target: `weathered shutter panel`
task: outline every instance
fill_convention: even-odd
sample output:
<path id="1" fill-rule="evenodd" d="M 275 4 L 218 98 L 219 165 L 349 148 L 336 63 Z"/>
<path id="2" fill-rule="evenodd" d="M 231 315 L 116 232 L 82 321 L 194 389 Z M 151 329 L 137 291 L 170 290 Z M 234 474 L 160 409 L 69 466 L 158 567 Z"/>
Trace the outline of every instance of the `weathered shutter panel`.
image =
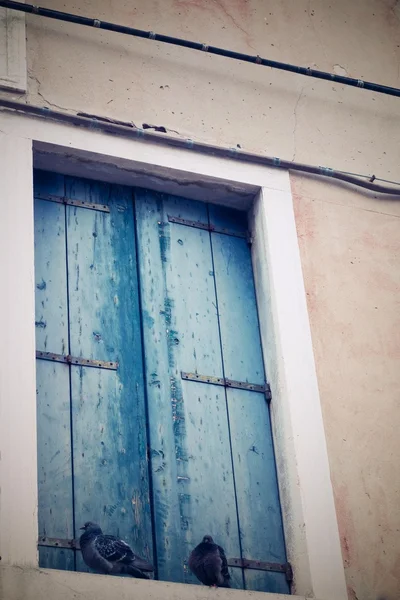
<path id="1" fill-rule="evenodd" d="M 224 378 L 261 385 L 265 383 L 250 255 L 246 239 L 244 214 L 180 198 L 144 191 L 136 191 L 136 203 L 147 386 L 157 552 L 160 579 L 198 583 L 187 570 L 186 561 L 190 551 L 208 532 L 224 547 L 228 557 L 285 564 L 286 558 L 268 408 L 265 394 L 243 389 L 229 389 L 181 376 L 182 372 Z M 288 593 L 289 587 L 284 573 L 245 569 L 230 568 L 234 587 Z"/>
<path id="2" fill-rule="evenodd" d="M 39 536 L 68 539 L 74 536 L 71 448 L 69 367 L 57 362 L 36 360 L 37 396 L 38 472 Z M 34 211 L 35 223 L 35 282 L 36 304 L 35 310 L 36 340 L 36 350 L 49 351 L 59 354 L 68 354 L 68 307 L 66 265 L 66 234 L 65 207 L 61 204 L 35 199 Z M 39 560 L 42 567 L 72 570 L 76 567 L 74 551 L 60 548 L 39 547 Z M 61 175 L 35 173 L 35 190 L 64 196 L 64 179 Z"/>
<path id="3" fill-rule="evenodd" d="M 243 559 L 285 564 L 286 558 L 269 411 L 264 395 L 250 391 L 228 388 L 226 392 L 232 442 L 232 450 Z M 250 250 L 245 239 L 211 232 L 211 241 L 213 252 L 224 369 L 226 378 L 262 384 L 265 380 Z M 288 593 L 288 585 L 284 574 L 245 568 L 244 575 L 246 588 L 252 590 Z M 210 225 L 239 230 L 243 230 L 246 222 L 244 213 L 209 205 Z"/>
<path id="4" fill-rule="evenodd" d="M 37 359 L 39 484 L 39 531 L 41 537 L 69 539 L 79 535 L 79 527 L 87 520 L 99 521 L 105 531 L 120 535 L 134 546 L 137 552 L 152 559 L 152 539 L 147 458 L 146 415 L 144 396 L 143 363 L 137 277 L 133 204 L 131 191 L 127 188 L 36 172 L 35 192 L 78 200 L 78 205 L 46 200 L 35 200 L 36 320 L 37 350 L 117 363 L 117 370 Z M 41 566 L 86 570 L 79 553 L 67 549 L 39 547 Z M 108 211 L 86 209 L 79 201 L 110 207 Z"/>

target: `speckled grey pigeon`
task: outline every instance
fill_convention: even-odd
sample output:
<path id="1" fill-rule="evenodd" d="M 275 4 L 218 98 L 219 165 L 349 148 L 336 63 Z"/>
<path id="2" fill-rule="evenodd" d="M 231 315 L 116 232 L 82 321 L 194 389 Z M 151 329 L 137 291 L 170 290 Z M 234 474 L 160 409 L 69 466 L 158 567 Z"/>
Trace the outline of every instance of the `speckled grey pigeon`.
<path id="1" fill-rule="evenodd" d="M 87 566 L 99 573 L 116 575 L 121 574 L 128 574 L 134 577 L 149 579 L 149 575 L 146 572 L 154 571 L 153 565 L 135 554 L 127 543 L 111 535 L 104 535 L 99 525 L 92 522 L 86 522 L 81 529 L 85 531 L 80 538 L 80 545 L 83 559 Z"/>
<path id="2" fill-rule="evenodd" d="M 188 563 L 190 569 L 195 576 L 205 585 L 215 587 L 221 587 L 230 588 L 230 575 L 228 569 L 226 556 L 223 548 L 216 544 L 211 536 L 206 535 L 200 544 L 191 552 Z"/>

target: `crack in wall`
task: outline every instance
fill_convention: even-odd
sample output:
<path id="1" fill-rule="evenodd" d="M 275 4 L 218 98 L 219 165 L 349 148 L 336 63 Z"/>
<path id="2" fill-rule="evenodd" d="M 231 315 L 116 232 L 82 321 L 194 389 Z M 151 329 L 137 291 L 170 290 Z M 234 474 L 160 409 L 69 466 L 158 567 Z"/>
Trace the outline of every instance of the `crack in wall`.
<path id="1" fill-rule="evenodd" d="M 391 12 L 392 12 L 396 19 L 400 21 L 400 0 L 395 0 L 393 4 L 390 8 Z"/>
<path id="2" fill-rule="evenodd" d="M 42 84 L 41 83 L 39 79 L 28 70 L 28 79 L 35 82 L 37 86 L 36 91 L 36 93 L 48 106 L 56 108 L 67 111 L 71 111 L 72 110 L 68 108 L 51 102 L 46 98 L 40 90 Z M 29 87 L 28 85 L 28 103 L 29 101 Z"/>
<path id="3" fill-rule="evenodd" d="M 234 26 L 244 34 L 246 43 L 248 46 L 256 52 L 255 48 L 251 42 L 251 37 L 249 33 L 243 26 L 239 24 L 235 17 L 230 13 L 224 5 L 222 0 L 214 0 L 214 3 L 233 24 Z"/>
<path id="4" fill-rule="evenodd" d="M 88 118 L 96 119 L 107 122 L 115 123 L 126 126 L 137 128 L 137 127 L 133 121 L 129 122 L 125 122 L 109 117 L 99 117 L 101 116 L 82 112 L 75 113 L 73 109 L 50 102 L 41 91 L 41 81 L 30 71 L 28 71 L 28 79 L 36 83 L 36 89 L 34 92 L 44 101 L 47 106 L 59 109 L 64 111 L 71 112 L 80 116 L 84 116 Z M 182 137 L 187 137 L 177 130 L 164 126 L 146 125 L 148 124 L 143 123 L 143 129 L 152 129 L 166 133 L 172 133 Z M 28 103 L 32 104 L 28 99 Z M 194 136 L 191 137 L 195 140 Z"/>

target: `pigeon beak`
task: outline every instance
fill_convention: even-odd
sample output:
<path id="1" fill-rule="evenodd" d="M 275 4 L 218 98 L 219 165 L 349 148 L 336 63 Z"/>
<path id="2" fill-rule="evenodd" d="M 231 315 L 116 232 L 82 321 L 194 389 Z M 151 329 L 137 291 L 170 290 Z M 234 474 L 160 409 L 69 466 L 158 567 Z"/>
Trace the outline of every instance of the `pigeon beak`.
<path id="1" fill-rule="evenodd" d="M 85 526 L 83 526 L 79 529 L 81 530 L 85 530 Z"/>

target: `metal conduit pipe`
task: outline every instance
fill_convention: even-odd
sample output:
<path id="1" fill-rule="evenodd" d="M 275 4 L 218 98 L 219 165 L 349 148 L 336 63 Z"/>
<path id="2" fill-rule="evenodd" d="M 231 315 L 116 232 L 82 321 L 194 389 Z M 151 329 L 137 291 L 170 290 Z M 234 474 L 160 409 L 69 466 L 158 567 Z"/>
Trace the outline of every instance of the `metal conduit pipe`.
<path id="1" fill-rule="evenodd" d="M 0 99 L 0 110 L 15 112 L 69 124 L 133 139 L 139 139 L 160 145 L 168 146 L 192 151 L 204 154 L 237 160 L 245 162 L 327 177 L 361 187 L 376 193 L 387 194 L 400 197 L 400 187 L 391 187 L 375 183 L 376 177 L 365 176 L 366 180 L 358 176 L 321 166 L 316 166 L 285 160 L 275 157 L 270 157 L 243 151 L 237 148 L 225 148 L 200 142 L 195 142 L 189 139 L 175 138 L 171 136 L 154 133 L 138 128 L 131 123 L 117 122 L 103 117 L 85 116 L 81 114 L 73 114 L 42 107 L 35 106 L 19 102 Z"/>
<path id="2" fill-rule="evenodd" d="M 256 64 L 328 81 L 372 91 L 393 96 L 400 97 L 400 89 L 382 85 L 362 80 L 334 74 L 313 69 L 276 61 L 260 57 L 237 52 L 201 43 L 120 25 L 109 22 L 31 5 L 12 1 L 0 0 L 0 7 L 33 14 L 58 20 L 102 29 L 136 37 L 144 38 L 204 52 L 237 60 Z"/>

